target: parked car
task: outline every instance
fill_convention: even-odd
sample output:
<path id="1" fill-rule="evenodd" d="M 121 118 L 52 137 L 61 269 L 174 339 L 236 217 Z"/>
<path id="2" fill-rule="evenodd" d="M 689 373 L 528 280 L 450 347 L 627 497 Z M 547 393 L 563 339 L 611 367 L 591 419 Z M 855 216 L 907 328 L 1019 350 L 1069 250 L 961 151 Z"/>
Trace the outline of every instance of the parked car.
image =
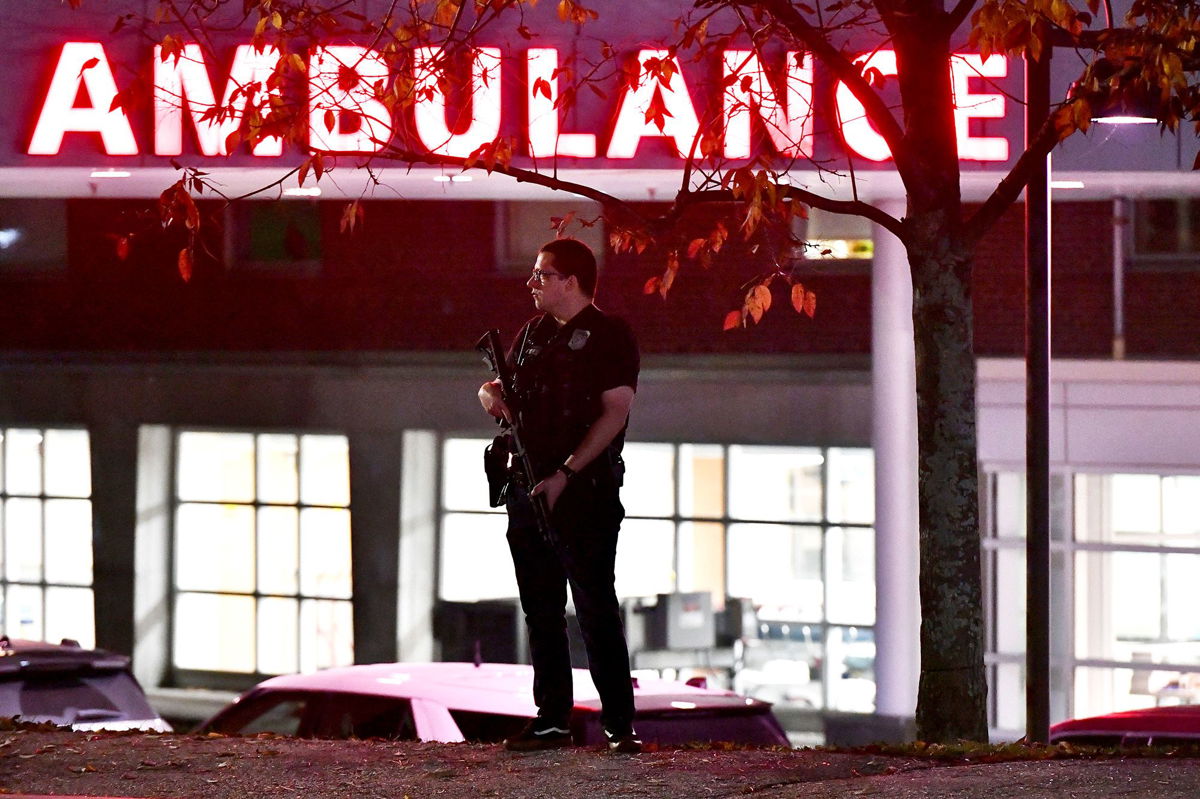
<path id="1" fill-rule="evenodd" d="M 130 670 L 129 657 L 99 649 L 83 649 L 78 642 L 66 639 L 59 644 L 0 637 L 0 717 L 16 717 L 25 722 L 50 722 L 77 730 L 120 730 L 139 729 L 164 732 L 172 731 L 170 725 L 153 710 Z"/>
<path id="2" fill-rule="evenodd" d="M 1200 746 L 1200 705 L 1176 705 L 1126 711 L 1060 722 L 1051 727 L 1050 738 L 1051 743 L 1066 742 L 1108 747 L 1125 746 L 1166 746 L 1177 745 Z"/>
<path id="3" fill-rule="evenodd" d="M 498 742 L 516 733 L 537 712 L 532 700 L 532 669 L 529 665 L 452 663 L 392 663 L 335 668 L 311 674 L 283 676 L 265 680 L 199 726 L 197 732 L 248 734 L 267 732 L 313 738 L 383 738 L 404 740 Z M 788 739 L 768 703 L 696 684 L 644 679 L 635 682 L 636 728 L 643 742 L 670 745 L 705 742 L 788 746 Z M 571 727 L 577 745 L 600 745 L 604 740 L 599 721 L 600 703 L 588 671 L 574 670 L 575 702 Z"/>

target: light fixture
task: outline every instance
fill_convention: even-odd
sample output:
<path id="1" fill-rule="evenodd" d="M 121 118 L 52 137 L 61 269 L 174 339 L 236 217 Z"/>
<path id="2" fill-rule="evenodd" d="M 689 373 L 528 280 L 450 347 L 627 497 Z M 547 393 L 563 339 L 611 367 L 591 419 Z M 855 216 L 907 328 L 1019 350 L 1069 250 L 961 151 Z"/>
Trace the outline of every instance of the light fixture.
<path id="1" fill-rule="evenodd" d="M 318 187 L 313 187 L 290 187 L 284 190 L 283 195 L 291 197 L 320 197 L 323 191 Z"/>
<path id="2" fill-rule="evenodd" d="M 1101 116 L 1093 117 L 1091 121 L 1096 124 L 1123 125 L 1155 124 L 1158 120 L 1152 117 L 1136 115 L 1114 115 L 1112 116 Z"/>
<path id="3" fill-rule="evenodd" d="M 451 177 L 446 175 L 437 175 L 433 177 L 434 182 L 445 183 L 451 182 Z"/>
<path id="4" fill-rule="evenodd" d="M 472 176 L 464 174 L 454 175 L 451 179 L 454 182 L 470 182 L 474 179 Z"/>
<path id="5" fill-rule="evenodd" d="M 1083 181 L 1075 180 L 1052 180 L 1050 183 L 1050 188 L 1057 190 L 1061 189 L 1065 190 L 1078 189 L 1082 189 L 1086 187 Z"/>
<path id="6" fill-rule="evenodd" d="M 4 228 L 0 230 L 0 250 L 7 249 L 17 243 L 22 237 L 22 233 L 20 229 L 12 228 Z"/>
<path id="7" fill-rule="evenodd" d="M 128 171 L 110 168 L 103 170 L 93 170 L 90 174 L 90 178 L 99 178 L 103 179 L 112 178 L 126 178 L 131 177 L 132 173 Z"/>

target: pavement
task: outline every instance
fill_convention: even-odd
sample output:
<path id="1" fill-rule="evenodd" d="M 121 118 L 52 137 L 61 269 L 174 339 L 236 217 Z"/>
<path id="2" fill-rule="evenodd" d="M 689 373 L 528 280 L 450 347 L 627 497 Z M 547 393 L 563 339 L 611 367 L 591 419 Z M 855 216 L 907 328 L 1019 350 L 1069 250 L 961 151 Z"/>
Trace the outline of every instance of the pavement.
<path id="1" fill-rule="evenodd" d="M 1039 799 L 1083 799 L 1093 797 L 1145 797 L 1149 799 L 1200 798 L 1200 758 L 1159 753 L 1119 755 L 1087 753 L 1064 748 L 978 747 L 956 750 L 934 747 L 917 750 L 734 749 L 729 747 L 664 749 L 626 757 L 588 748 L 517 754 L 492 745 L 367 741 L 317 741 L 265 736 L 247 737 L 74 733 L 66 731 L 14 730 L 0 732 L 0 796 L 157 797 L 161 799 L 218 799 L 252 797 L 290 797 L 394 799 L 509 797 L 516 799 L 688 799 L 754 796 L 775 799 L 876 796 L 892 799 L 957 799 L 964 797 Z"/>

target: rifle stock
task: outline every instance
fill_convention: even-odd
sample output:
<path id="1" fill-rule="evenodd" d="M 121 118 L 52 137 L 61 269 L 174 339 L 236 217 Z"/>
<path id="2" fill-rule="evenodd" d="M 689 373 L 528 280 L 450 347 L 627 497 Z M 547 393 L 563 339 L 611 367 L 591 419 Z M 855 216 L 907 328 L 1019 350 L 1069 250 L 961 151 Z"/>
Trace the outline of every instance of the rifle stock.
<path id="1" fill-rule="evenodd" d="M 539 482 L 534 472 L 532 463 L 524 445 L 522 412 L 513 382 L 513 375 L 505 356 L 498 329 L 493 328 L 483 335 L 476 344 L 476 349 L 484 355 L 486 362 L 499 381 L 503 400 L 511 413 L 511 423 L 499 418 L 499 423 L 508 427 L 512 455 L 529 492 Z M 539 531 L 547 541 L 552 541 L 553 534 L 549 519 L 549 512 L 544 495 L 529 496 Z"/>

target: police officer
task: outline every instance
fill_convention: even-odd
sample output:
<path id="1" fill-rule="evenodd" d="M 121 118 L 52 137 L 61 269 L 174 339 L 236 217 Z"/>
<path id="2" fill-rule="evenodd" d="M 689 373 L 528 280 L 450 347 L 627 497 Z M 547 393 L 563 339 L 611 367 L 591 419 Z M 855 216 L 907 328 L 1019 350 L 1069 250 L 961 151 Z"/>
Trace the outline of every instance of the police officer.
<path id="1" fill-rule="evenodd" d="M 504 744 L 514 751 L 570 746 L 569 718 L 574 703 L 565 611 L 568 583 L 587 652 L 590 672 L 602 702 L 601 722 L 611 750 L 633 754 L 642 750 L 632 725 L 634 711 L 628 651 L 613 581 L 617 538 L 624 511 L 618 496 L 623 466 L 620 455 L 639 370 L 639 353 L 629 325 L 600 311 L 593 303 L 596 284 L 596 260 L 588 247 L 575 239 L 557 239 L 542 246 L 527 285 L 540 313 L 522 328 L 509 355 L 521 404 L 523 441 L 538 481 L 533 487 L 509 483 L 506 503 L 509 520 L 507 535 L 528 630 L 538 716 Z M 479 398 L 488 414 L 512 420 L 497 380 L 480 387 Z M 551 536 L 539 532 L 529 495 L 542 497 L 549 512 Z"/>

